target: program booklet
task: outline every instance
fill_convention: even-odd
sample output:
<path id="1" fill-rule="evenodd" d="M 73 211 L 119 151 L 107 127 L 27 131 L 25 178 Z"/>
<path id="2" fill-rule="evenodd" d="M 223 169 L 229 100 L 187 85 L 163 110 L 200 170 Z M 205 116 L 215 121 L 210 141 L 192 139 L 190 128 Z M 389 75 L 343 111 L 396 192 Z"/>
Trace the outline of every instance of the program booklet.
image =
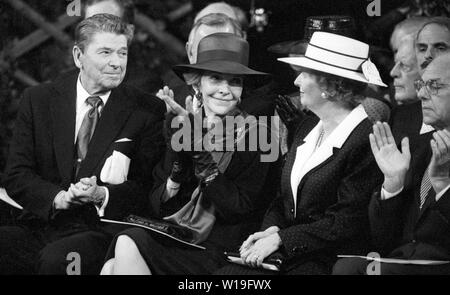
<path id="1" fill-rule="evenodd" d="M 134 215 L 129 215 L 124 221 L 120 221 L 107 219 L 103 218 L 99 219 L 103 222 L 111 223 L 134 226 L 140 227 L 157 233 L 186 245 L 199 249 L 205 250 L 206 248 L 202 246 L 192 243 L 193 237 L 192 232 L 188 229 L 183 227 L 163 220 L 147 218 L 142 217 Z"/>

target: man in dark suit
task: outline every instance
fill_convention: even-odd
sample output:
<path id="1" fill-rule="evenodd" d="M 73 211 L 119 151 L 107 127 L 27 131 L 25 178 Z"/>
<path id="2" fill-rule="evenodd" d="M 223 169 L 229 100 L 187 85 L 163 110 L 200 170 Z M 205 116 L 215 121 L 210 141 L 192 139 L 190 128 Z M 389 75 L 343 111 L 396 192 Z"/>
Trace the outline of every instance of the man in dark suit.
<path id="1" fill-rule="evenodd" d="M 373 240 L 381 254 L 391 258 L 411 260 L 429 260 L 434 261 L 431 265 L 379 263 L 379 274 L 450 274 L 450 133 L 450 73 L 448 69 L 450 65 L 450 55 L 446 54 L 438 57 L 426 68 L 421 80 L 415 83 L 419 97 L 422 101 L 423 119 L 425 124 L 430 126 L 429 131 L 411 140 L 411 146 L 415 146 L 414 153 L 410 153 L 408 138 L 404 138 L 401 143 L 401 152 L 397 147 L 389 127 L 386 123 L 377 123 L 374 127 L 374 132 L 370 137 L 372 149 L 376 160 L 385 177 L 382 188 L 373 195 L 369 209 L 369 213 Z M 338 261 L 334 269 L 334 274 L 362 274 L 367 273 L 368 260 L 352 258 Z"/>
<path id="2" fill-rule="evenodd" d="M 108 14 L 98 14 L 83 21 L 77 26 L 73 54 L 75 64 L 80 70 L 79 74 L 65 76 L 52 83 L 36 86 L 25 91 L 16 123 L 15 133 L 11 144 L 4 183 L 8 194 L 24 208 L 23 214 L 18 218 L 18 227 L 0 227 L 0 273 L 30 272 L 29 265 L 36 263 L 38 273 L 53 274 L 65 274 L 74 257 L 78 257 L 80 265 L 71 269 L 76 273 L 91 274 L 99 273 L 112 233 L 100 223 L 99 218 L 120 219 L 131 213 L 138 213 L 146 208 L 146 195 L 152 184 L 151 170 L 163 152 L 162 122 L 165 106 L 160 100 L 121 83 L 125 75 L 127 62 L 127 51 L 133 35 L 133 26 L 122 22 L 119 17 Z"/>

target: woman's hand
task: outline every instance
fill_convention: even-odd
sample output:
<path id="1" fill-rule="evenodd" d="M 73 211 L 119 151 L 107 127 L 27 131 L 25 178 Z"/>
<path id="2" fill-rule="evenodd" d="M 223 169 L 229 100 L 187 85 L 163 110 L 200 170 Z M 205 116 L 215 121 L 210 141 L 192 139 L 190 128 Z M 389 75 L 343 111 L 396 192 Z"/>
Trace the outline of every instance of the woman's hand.
<path id="1" fill-rule="evenodd" d="M 433 133 L 433 138 L 430 143 L 432 151 L 432 156 L 429 168 L 429 174 L 431 183 L 433 188 L 437 194 L 447 187 L 450 183 L 449 170 L 450 172 L 450 132 L 444 129 Z"/>
<path id="2" fill-rule="evenodd" d="M 260 267 L 263 262 L 265 258 L 279 249 L 281 245 L 281 239 L 278 232 L 274 232 L 267 235 L 259 239 L 248 249 L 241 252 L 241 257 L 244 262 L 248 265 L 254 267 Z"/>
<path id="3" fill-rule="evenodd" d="M 254 254 L 252 249 L 256 242 L 273 234 L 278 232 L 280 227 L 276 226 L 272 226 L 268 228 L 265 231 L 257 232 L 249 236 L 243 243 L 240 248 L 240 253 L 241 257 L 245 262 L 248 256 L 253 253 Z"/>
<path id="4" fill-rule="evenodd" d="M 373 133 L 369 135 L 371 148 L 376 161 L 385 178 L 383 185 L 385 190 L 392 193 L 398 191 L 404 186 L 405 177 L 409 168 L 411 157 L 409 147 L 409 142 L 408 138 L 403 138 L 401 145 L 402 152 L 397 147 L 389 126 L 387 123 L 376 122 L 373 126 Z"/>
<path id="5" fill-rule="evenodd" d="M 175 112 L 167 102 L 166 100 L 170 100 L 168 99 L 174 100 L 174 93 L 168 86 L 164 86 L 163 88 L 159 90 L 156 94 L 156 96 L 165 102 L 167 112 L 171 112 L 175 114 Z"/>

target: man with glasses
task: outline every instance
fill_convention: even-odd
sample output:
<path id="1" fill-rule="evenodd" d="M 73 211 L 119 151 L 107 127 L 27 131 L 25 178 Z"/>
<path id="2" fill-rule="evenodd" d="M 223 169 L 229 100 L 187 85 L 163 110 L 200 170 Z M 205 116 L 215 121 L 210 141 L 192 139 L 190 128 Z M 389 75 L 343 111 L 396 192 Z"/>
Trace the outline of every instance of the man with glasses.
<path id="1" fill-rule="evenodd" d="M 334 269 L 334 274 L 365 274 L 369 272 L 381 274 L 406 274 L 413 275 L 436 274 L 450 274 L 450 109 L 450 54 L 445 54 L 434 59 L 426 68 L 421 79 L 416 81 L 415 85 L 422 103 L 424 128 L 422 134 L 414 140 L 406 138 L 402 140 L 400 150 L 396 145 L 388 123 L 378 123 L 373 126 L 374 132 L 370 136 L 371 147 L 378 165 L 385 177 L 382 188 L 374 194 L 369 207 L 369 215 L 373 241 L 380 256 L 405 260 L 397 263 L 371 262 L 365 259 L 349 258 L 338 261 Z M 410 153 L 409 145 L 417 147 Z"/>

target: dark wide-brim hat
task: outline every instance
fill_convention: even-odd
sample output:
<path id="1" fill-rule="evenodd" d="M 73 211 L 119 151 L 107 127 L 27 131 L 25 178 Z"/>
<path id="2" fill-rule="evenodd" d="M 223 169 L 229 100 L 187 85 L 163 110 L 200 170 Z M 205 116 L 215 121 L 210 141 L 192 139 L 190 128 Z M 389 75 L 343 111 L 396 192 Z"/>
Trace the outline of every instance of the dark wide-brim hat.
<path id="1" fill-rule="evenodd" d="M 267 75 L 267 73 L 262 72 L 251 69 L 248 66 L 249 54 L 249 45 L 246 40 L 231 33 L 216 33 L 207 36 L 201 39 L 198 45 L 197 56 L 197 62 L 194 64 L 182 64 L 174 66 L 173 69 L 177 75 L 184 79 L 183 74 L 188 72 L 197 71 L 209 71 L 223 74 L 240 75 Z"/>

